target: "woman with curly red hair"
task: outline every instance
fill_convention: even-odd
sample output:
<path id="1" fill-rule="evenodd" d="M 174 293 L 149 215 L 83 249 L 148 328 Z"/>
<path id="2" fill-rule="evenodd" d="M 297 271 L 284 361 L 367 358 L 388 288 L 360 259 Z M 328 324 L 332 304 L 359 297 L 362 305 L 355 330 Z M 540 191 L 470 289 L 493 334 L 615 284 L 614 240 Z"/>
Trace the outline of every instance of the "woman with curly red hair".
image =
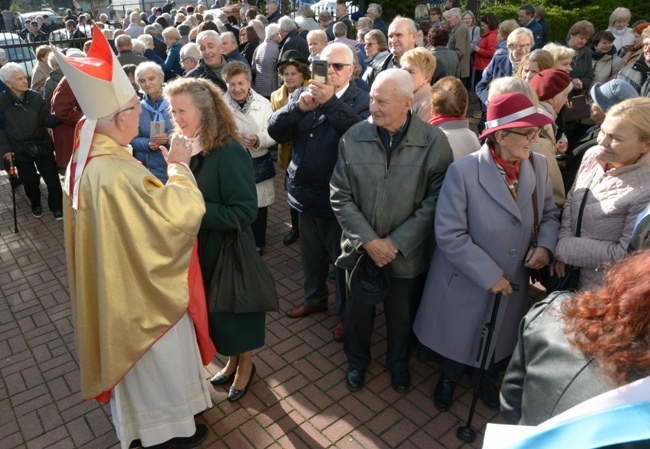
<path id="1" fill-rule="evenodd" d="M 507 370 L 501 387 L 501 412 L 510 424 L 536 425 L 592 397 L 650 375 L 650 317 L 647 312 L 650 308 L 650 279 L 647 275 L 647 268 L 650 264 L 650 249 L 624 259 L 607 273 L 604 284 L 596 290 L 583 292 L 575 296 L 568 292 L 557 292 L 535 305 L 521 322 L 518 343 Z"/>

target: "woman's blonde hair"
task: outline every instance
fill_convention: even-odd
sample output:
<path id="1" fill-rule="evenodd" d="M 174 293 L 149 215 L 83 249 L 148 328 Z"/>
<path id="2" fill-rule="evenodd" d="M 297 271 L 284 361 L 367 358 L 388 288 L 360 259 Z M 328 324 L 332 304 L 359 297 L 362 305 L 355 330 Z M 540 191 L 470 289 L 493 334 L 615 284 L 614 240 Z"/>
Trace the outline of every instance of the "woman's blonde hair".
<path id="1" fill-rule="evenodd" d="M 326 33 L 322 30 L 312 30 L 308 32 L 307 37 L 307 42 L 312 41 L 310 40 L 320 41 L 323 46 L 327 45 L 328 41 L 328 38 Z"/>
<path id="2" fill-rule="evenodd" d="M 526 38 L 530 39 L 530 44 L 534 44 L 534 37 L 532 32 L 529 28 L 519 27 L 510 33 L 507 38 L 507 47 L 510 48 L 517 44 L 521 39 Z"/>
<path id="3" fill-rule="evenodd" d="M 631 13 L 629 9 L 623 7 L 619 7 L 614 9 L 609 18 L 609 28 L 613 28 L 613 23 L 618 20 L 623 19 L 629 21 L 631 18 Z"/>
<path id="4" fill-rule="evenodd" d="M 639 138 L 643 142 L 650 142 L 650 98 L 642 97 L 641 97 L 624 100 L 624 101 L 613 106 L 607 113 L 607 117 L 619 117 L 628 121 L 637 129 Z"/>
<path id="5" fill-rule="evenodd" d="M 422 4 L 419 5 L 415 7 L 414 19 L 417 20 L 428 19 L 429 17 L 429 12 L 426 5 Z"/>
<path id="6" fill-rule="evenodd" d="M 553 43 L 549 43 L 542 48 L 550 53 L 553 58 L 554 63 L 570 58 L 573 58 L 575 55 L 575 51 L 571 48 L 560 45 Z"/>
<path id="7" fill-rule="evenodd" d="M 208 80 L 196 78 L 177 78 L 166 85 L 163 96 L 169 101 L 172 97 L 182 94 L 188 94 L 193 105 L 198 108 L 203 119 L 198 133 L 204 156 L 224 146 L 230 139 L 239 142 L 239 134 L 233 113 L 224 100 L 221 91 Z M 175 133 L 181 133 L 180 128 L 175 124 Z"/>
<path id="8" fill-rule="evenodd" d="M 175 28 L 173 27 L 169 27 L 165 29 L 164 29 L 162 33 L 163 38 L 171 39 L 180 40 L 181 38 L 180 32 Z"/>
<path id="9" fill-rule="evenodd" d="M 549 51 L 542 49 L 538 49 L 533 51 L 527 55 L 522 59 L 516 72 L 514 76 L 518 78 L 523 78 L 523 71 L 524 67 L 527 62 L 535 62 L 538 64 L 540 72 L 547 69 L 552 69 L 554 66 L 556 61 L 554 60 L 553 56 Z"/>
<path id="10" fill-rule="evenodd" d="M 510 19 L 502 22 L 498 24 L 497 39 L 499 41 L 506 41 L 512 32 L 520 27 L 518 23 L 514 20 Z"/>
<path id="11" fill-rule="evenodd" d="M 400 64 L 403 65 L 407 62 L 410 62 L 419 68 L 428 80 L 430 80 L 436 68 L 436 58 L 432 55 L 430 51 L 422 47 L 416 47 L 416 48 L 409 50 L 403 54 L 400 60 Z"/>

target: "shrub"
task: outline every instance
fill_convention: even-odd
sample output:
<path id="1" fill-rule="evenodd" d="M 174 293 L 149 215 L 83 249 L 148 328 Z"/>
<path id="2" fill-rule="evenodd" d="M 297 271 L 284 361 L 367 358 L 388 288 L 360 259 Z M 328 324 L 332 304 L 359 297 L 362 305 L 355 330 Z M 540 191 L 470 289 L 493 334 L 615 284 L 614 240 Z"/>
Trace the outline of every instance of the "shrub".
<path id="1" fill-rule="evenodd" d="M 631 0 L 595 0 L 584 7 L 584 0 L 560 0 L 552 1 L 544 0 L 540 2 L 533 2 L 536 6 L 541 4 L 546 10 L 546 20 L 549 26 L 548 42 L 560 42 L 566 38 L 569 28 L 579 20 L 588 20 L 593 23 L 597 31 L 607 28 L 610 14 L 617 6 L 627 7 L 632 13 L 630 25 L 638 20 L 650 18 L 650 2 L 635 2 L 634 7 Z M 500 21 L 508 19 L 517 19 L 517 15 L 521 2 L 510 1 L 490 6 L 484 6 L 481 10 L 481 14 L 492 12 L 497 15 Z"/>

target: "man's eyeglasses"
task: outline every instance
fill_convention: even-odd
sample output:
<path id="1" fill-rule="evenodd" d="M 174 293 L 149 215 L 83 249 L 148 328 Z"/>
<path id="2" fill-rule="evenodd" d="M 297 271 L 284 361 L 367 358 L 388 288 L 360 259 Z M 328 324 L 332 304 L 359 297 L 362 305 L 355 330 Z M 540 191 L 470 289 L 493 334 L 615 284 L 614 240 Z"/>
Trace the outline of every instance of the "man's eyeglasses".
<path id="1" fill-rule="evenodd" d="M 335 63 L 329 63 L 329 67 L 330 65 L 335 71 L 339 72 L 344 69 L 343 68 L 347 66 L 351 66 L 353 64 Z"/>
<path id="2" fill-rule="evenodd" d="M 364 45 L 364 47 L 371 47 L 375 45 L 379 45 L 377 43 L 369 42 L 365 42 Z"/>
<path id="3" fill-rule="evenodd" d="M 513 45 L 512 48 L 517 51 L 524 49 L 528 50 L 532 48 L 532 44 L 526 44 L 522 45 Z"/>
<path id="4" fill-rule="evenodd" d="M 111 121 L 115 120 L 116 117 L 121 113 L 127 112 L 128 111 L 133 110 L 140 107 L 140 106 L 139 102 L 138 105 L 127 108 L 119 111 L 115 113 L 111 119 Z"/>
<path id="5" fill-rule="evenodd" d="M 528 131 L 525 133 L 517 132 L 513 130 L 509 130 L 509 133 L 516 134 L 521 136 L 525 136 L 529 142 L 535 138 L 540 136 L 542 129 L 540 128 L 536 128 L 538 129 L 533 129 Z"/>

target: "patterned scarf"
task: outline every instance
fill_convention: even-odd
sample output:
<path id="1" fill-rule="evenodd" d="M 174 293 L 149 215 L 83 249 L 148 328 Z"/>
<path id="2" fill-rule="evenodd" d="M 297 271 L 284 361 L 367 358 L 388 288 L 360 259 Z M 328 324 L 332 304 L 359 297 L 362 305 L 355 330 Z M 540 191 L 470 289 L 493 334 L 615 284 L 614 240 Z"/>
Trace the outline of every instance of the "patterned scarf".
<path id="1" fill-rule="evenodd" d="M 229 105 L 233 110 L 238 111 L 245 115 L 250 107 L 253 101 L 253 93 L 252 88 L 249 88 L 248 94 L 243 104 L 239 104 L 237 101 L 232 98 L 229 92 L 226 92 L 226 99 Z"/>
<path id="2" fill-rule="evenodd" d="M 497 156 L 493 149 L 490 149 L 491 154 L 512 196 L 515 201 L 517 200 L 517 196 L 516 192 L 518 184 L 519 173 L 520 163 L 522 161 L 517 161 L 513 163 L 504 160 Z"/>

